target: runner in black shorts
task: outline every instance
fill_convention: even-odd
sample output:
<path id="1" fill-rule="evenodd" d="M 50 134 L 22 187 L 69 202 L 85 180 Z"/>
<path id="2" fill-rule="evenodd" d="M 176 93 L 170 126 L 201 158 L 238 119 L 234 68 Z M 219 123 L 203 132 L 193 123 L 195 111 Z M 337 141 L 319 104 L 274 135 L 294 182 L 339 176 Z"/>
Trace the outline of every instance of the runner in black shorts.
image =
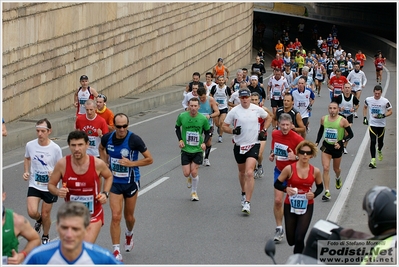
<path id="1" fill-rule="evenodd" d="M 49 192 L 39 190 L 33 187 L 29 187 L 28 190 L 27 197 L 36 197 L 42 199 L 45 203 L 50 204 L 57 202 L 58 198 L 57 196 L 53 195 Z"/>
<path id="2" fill-rule="evenodd" d="M 140 188 L 140 181 L 139 181 L 128 184 L 121 184 L 113 183 L 111 188 L 110 191 L 111 192 L 115 194 L 119 195 L 123 194 L 123 198 L 128 198 L 132 197 L 137 193 Z"/>
<path id="3" fill-rule="evenodd" d="M 252 148 L 246 153 L 244 154 L 240 154 L 240 147 L 239 145 L 235 145 L 233 150 L 234 152 L 234 156 L 237 163 L 238 164 L 243 164 L 245 163 L 247 158 L 252 157 L 250 158 L 254 158 L 257 160 L 258 158 L 260 146 L 259 142 L 258 144 L 254 144 Z"/>

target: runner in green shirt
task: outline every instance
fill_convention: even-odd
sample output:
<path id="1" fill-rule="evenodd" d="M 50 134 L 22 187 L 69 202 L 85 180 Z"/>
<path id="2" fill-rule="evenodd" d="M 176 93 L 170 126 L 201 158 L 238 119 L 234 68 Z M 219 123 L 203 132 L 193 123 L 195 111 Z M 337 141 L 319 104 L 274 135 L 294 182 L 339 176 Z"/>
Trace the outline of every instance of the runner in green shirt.
<path id="1" fill-rule="evenodd" d="M 210 127 L 208 120 L 203 114 L 198 113 L 200 105 L 198 98 L 194 97 L 189 100 L 187 111 L 180 114 L 177 119 L 175 128 L 181 150 L 181 163 L 184 176 L 187 177 L 187 187 L 191 189 L 191 201 L 199 201 L 197 189 L 199 179 L 198 174 L 198 167 L 203 163 L 203 152 L 206 148 L 205 144 L 211 136 Z M 202 133 L 205 133 L 205 138 L 202 137 Z"/>

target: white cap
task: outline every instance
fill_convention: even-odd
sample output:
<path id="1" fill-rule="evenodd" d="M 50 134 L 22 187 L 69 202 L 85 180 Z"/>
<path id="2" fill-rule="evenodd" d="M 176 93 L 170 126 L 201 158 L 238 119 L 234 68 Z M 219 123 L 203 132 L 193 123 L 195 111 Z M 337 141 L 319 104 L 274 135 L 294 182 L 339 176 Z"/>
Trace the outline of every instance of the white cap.
<path id="1" fill-rule="evenodd" d="M 349 56 L 351 56 L 351 53 L 346 54 Z"/>

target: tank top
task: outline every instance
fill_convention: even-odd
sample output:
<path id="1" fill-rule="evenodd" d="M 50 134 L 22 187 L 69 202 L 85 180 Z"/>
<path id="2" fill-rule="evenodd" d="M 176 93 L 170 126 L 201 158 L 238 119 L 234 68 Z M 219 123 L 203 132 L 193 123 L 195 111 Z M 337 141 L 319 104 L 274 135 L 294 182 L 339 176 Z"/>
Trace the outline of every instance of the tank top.
<path id="1" fill-rule="evenodd" d="M 122 144 L 115 146 L 112 141 L 115 131 L 110 134 L 108 139 L 106 148 L 109 156 L 110 164 L 110 168 L 113 175 L 113 183 L 123 184 L 127 184 L 140 181 L 140 174 L 139 167 L 135 166 L 136 167 L 128 167 L 120 165 L 119 161 L 122 157 L 122 155 L 132 161 L 138 161 L 138 150 L 132 150 L 129 145 L 129 141 L 131 134 L 133 133 L 129 131 L 124 139 Z"/>
<path id="2" fill-rule="evenodd" d="M 89 166 L 87 171 L 83 174 L 76 174 L 72 168 L 71 155 L 66 155 L 66 168 L 65 173 L 62 179 L 63 186 L 65 185 L 69 191 L 66 196 L 65 201 L 75 201 L 80 202 L 86 205 L 89 210 L 92 217 L 96 217 L 100 215 L 103 211 L 101 204 L 96 198 L 100 191 L 99 177 L 96 171 L 95 164 L 95 157 L 90 155 L 89 156 Z"/>
<path id="3" fill-rule="evenodd" d="M 345 131 L 345 129 L 341 127 L 340 126 L 340 122 L 343 117 L 339 116 L 336 120 L 332 122 L 328 120 L 329 116 L 325 116 L 324 121 L 324 141 L 329 144 L 333 145 L 337 142 L 343 139 Z"/>
<path id="4" fill-rule="evenodd" d="M 227 98 L 228 96 L 226 92 L 227 87 L 225 84 L 223 88 L 219 88 L 219 85 L 216 85 L 215 87 L 216 89 L 215 94 L 214 92 L 213 96 L 218 104 L 218 106 L 219 110 L 220 110 L 224 109 L 228 107 L 227 102 L 228 99 Z"/>
<path id="5" fill-rule="evenodd" d="M 224 76 L 225 71 L 225 67 L 223 64 L 220 68 L 217 64 L 215 67 L 216 74 L 216 78 L 219 76 Z"/>
<path id="6" fill-rule="evenodd" d="M 204 116 L 209 115 L 213 113 L 213 111 L 211 107 L 209 99 L 209 95 L 206 99 L 205 103 L 203 103 L 200 101 L 199 100 L 200 106 L 198 112 L 204 115 Z M 210 117 L 208 121 L 210 125 L 213 125 L 213 119 L 211 118 Z"/>
<path id="7" fill-rule="evenodd" d="M 94 99 L 94 97 L 91 93 L 90 90 L 90 86 L 84 91 L 82 91 L 82 87 L 81 86 L 78 90 L 78 105 L 77 114 L 86 114 L 85 103 L 86 101 L 90 99 Z"/>
<path id="8" fill-rule="evenodd" d="M 12 257 L 12 249 L 14 249 L 17 253 L 18 251 L 18 247 L 19 243 L 18 239 L 15 235 L 14 229 L 14 225 L 13 210 L 7 209 L 5 211 L 5 222 L 2 228 L 2 248 L 3 256 Z"/>
<path id="9" fill-rule="evenodd" d="M 234 81 L 233 88 L 232 86 L 233 92 L 234 92 L 239 90 L 240 86 L 240 81 L 239 83 L 235 77 Z"/>
<path id="10" fill-rule="evenodd" d="M 298 176 L 297 167 L 297 162 L 291 164 L 292 171 L 292 175 L 290 179 L 286 182 L 288 187 L 293 187 L 298 189 L 298 194 L 304 194 L 310 191 L 315 180 L 314 175 L 314 166 L 309 164 L 309 169 L 307 177 L 305 179 L 301 178 Z M 290 205 L 289 197 L 287 193 L 284 204 L 285 203 Z M 314 202 L 313 198 L 312 200 L 308 200 L 307 204 L 309 205 L 314 203 Z"/>
<path id="11" fill-rule="evenodd" d="M 353 96 L 351 93 L 349 101 L 346 100 L 344 96 L 344 94 L 342 94 L 342 100 L 340 105 L 339 106 L 341 109 L 343 106 L 344 110 L 339 112 L 341 113 L 340 114 L 346 117 L 350 116 L 350 115 L 354 113 L 350 111 L 353 107 Z"/>

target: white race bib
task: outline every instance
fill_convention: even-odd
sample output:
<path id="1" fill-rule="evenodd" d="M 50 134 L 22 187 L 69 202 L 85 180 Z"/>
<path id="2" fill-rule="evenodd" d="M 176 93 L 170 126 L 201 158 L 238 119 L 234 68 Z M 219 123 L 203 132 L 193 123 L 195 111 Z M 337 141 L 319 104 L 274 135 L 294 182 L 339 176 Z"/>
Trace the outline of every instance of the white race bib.
<path id="1" fill-rule="evenodd" d="M 291 207 L 290 212 L 299 215 L 306 213 L 308 204 L 308 199 L 306 198 L 306 194 L 295 194 L 297 195 L 289 196 L 290 205 Z"/>
<path id="2" fill-rule="evenodd" d="M 93 195 L 79 196 L 81 195 L 71 195 L 70 197 L 70 201 L 74 201 L 82 203 L 89 209 L 91 215 L 92 214 L 94 213 L 94 199 Z"/>

